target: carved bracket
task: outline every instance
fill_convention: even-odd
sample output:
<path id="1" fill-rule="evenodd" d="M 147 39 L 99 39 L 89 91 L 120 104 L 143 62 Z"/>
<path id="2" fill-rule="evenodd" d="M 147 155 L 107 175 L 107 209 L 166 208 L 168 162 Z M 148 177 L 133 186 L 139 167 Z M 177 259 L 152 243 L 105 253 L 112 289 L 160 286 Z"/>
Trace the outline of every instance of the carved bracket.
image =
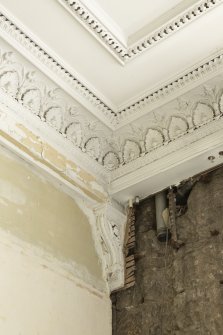
<path id="1" fill-rule="evenodd" d="M 126 223 L 126 215 L 109 202 L 107 204 L 96 208 L 95 210 L 97 235 L 100 242 L 101 252 L 103 256 L 104 266 L 105 275 L 107 280 L 110 291 L 113 291 L 124 286 L 124 254 L 123 250 L 124 242 L 124 235 Z"/>

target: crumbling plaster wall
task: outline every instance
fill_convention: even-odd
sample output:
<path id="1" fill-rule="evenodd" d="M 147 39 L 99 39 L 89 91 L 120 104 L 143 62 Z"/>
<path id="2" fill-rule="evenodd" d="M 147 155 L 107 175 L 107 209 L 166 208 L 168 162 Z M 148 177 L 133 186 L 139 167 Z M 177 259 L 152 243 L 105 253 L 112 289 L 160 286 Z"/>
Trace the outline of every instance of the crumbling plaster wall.
<path id="1" fill-rule="evenodd" d="M 223 169 L 221 168 L 196 183 L 188 199 L 188 209 L 186 213 L 177 219 L 177 230 L 179 239 L 186 243 L 177 252 L 169 245 L 157 242 L 155 228 L 155 207 L 153 198 L 146 199 L 138 206 L 136 214 L 136 238 L 137 242 L 136 249 L 136 286 L 127 290 L 113 294 L 113 335 L 162 335 L 166 334 L 183 335 L 195 335 L 199 334 L 221 335 L 223 331 L 223 227 Z"/>
<path id="2" fill-rule="evenodd" d="M 88 217 L 72 198 L 46 179 L 43 175 L 12 153 L 0 146 L 0 262 L 1 266 L 0 277 L 0 333 L 7 335 L 62 334 L 111 335 L 111 305 L 102 271 L 101 263 L 97 254 Z"/>

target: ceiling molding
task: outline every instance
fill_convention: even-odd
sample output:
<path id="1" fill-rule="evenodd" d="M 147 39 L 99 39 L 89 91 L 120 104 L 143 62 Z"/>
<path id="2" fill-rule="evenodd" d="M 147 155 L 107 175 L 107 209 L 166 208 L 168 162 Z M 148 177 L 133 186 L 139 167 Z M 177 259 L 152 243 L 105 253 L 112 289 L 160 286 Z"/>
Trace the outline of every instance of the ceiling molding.
<path id="1" fill-rule="evenodd" d="M 150 175 L 148 167 L 149 166 L 156 162 L 164 161 L 164 165 L 160 166 L 161 171 L 165 165 L 171 164 L 170 156 L 176 153 L 178 158 L 185 159 L 182 155 L 182 150 L 189 147 L 188 152 L 188 156 L 192 157 L 196 154 L 191 146 L 192 144 L 204 139 L 211 135 L 215 134 L 215 135 L 219 132 L 223 133 L 223 112 L 219 117 L 215 117 L 206 124 L 201 125 L 201 126 L 193 130 L 189 130 L 183 135 L 176 138 L 168 143 L 161 145 L 147 154 L 139 156 L 137 159 L 133 160 L 127 164 L 120 167 L 112 172 L 112 182 L 111 186 L 112 194 L 119 191 L 124 189 L 128 186 L 135 184 L 145 179 Z M 207 149 L 212 143 L 208 138 L 207 143 Z M 142 173 L 142 168 L 144 169 L 144 173 Z M 219 144 L 222 144 L 222 138 L 221 141 Z M 156 172 L 159 173 L 158 169 Z"/>
<path id="2" fill-rule="evenodd" d="M 75 157 L 80 159 L 81 165 L 88 168 L 90 167 L 92 172 L 103 179 L 107 180 L 106 171 L 102 168 L 103 162 L 103 158 L 111 151 L 111 147 L 107 138 L 112 136 L 108 129 L 103 124 L 82 108 L 73 100 L 69 101 L 67 96 L 63 94 L 59 88 L 51 83 L 46 77 L 30 64 L 24 64 L 20 56 L 9 48 L 0 48 L 0 102 L 7 107 L 10 106 L 12 110 L 18 110 L 23 117 L 31 117 L 32 123 L 37 125 L 37 129 L 43 126 L 43 133 L 50 137 L 50 134 L 57 134 L 61 140 L 66 142 L 67 147 L 76 150 Z M 55 135 L 54 142 L 57 142 Z M 48 128 L 47 132 L 44 127 Z"/>
<path id="3" fill-rule="evenodd" d="M 167 104 L 161 109 L 149 117 L 151 118 L 146 117 L 137 122 L 132 124 L 131 127 L 127 127 L 116 133 L 113 145 L 121 148 L 119 157 L 121 165 L 112 172 L 112 182 L 130 174 L 145 166 L 147 166 L 156 161 L 175 152 L 180 151 L 186 146 L 188 146 L 192 143 L 199 140 L 215 131 L 219 130 L 218 127 L 222 128 L 223 106 L 223 86 L 218 82 L 218 84 L 213 83 L 205 86 L 201 86 L 188 94 Z M 222 77 L 219 76 L 220 83 Z"/>
<path id="4" fill-rule="evenodd" d="M 83 82 L 67 69 L 61 62 L 38 43 L 36 38 L 35 40 L 26 33 L 15 23 L 9 17 L 9 13 L 5 14 L 6 10 L 0 7 L 0 35 L 10 44 L 22 54 L 30 61 L 50 78 L 55 81 L 73 97 L 76 98 L 78 97 L 82 104 L 92 112 L 106 124 L 112 128 L 112 125 L 117 122 L 114 121 L 116 113 L 100 98 Z M 73 92 L 77 93 L 74 96 Z"/>
<path id="5" fill-rule="evenodd" d="M 181 29 L 223 2 L 222 0 L 201 0 L 170 20 L 154 31 L 149 33 L 141 39 L 132 45 L 126 47 L 111 31 L 111 30 L 102 23 L 99 17 L 98 17 L 90 10 L 85 6 L 81 0 L 58 0 L 60 4 L 74 16 L 99 42 L 123 65 L 141 54 Z"/>
<path id="6" fill-rule="evenodd" d="M 82 110 L 78 111 L 75 101 L 71 101 L 69 106 L 67 97 L 58 95 L 58 86 L 47 84 L 47 79 L 32 66 L 23 64 L 21 57 L 11 50 L 1 50 L 0 61 L 0 87 L 3 97 L 7 96 L 7 105 L 18 104 L 17 109 L 22 108 L 24 115 L 29 114 L 34 118 L 40 127 L 41 123 L 67 142 L 68 146 L 78 151 L 80 156 L 86 156 L 85 166 L 92 166 L 90 171 L 96 171 L 97 175 L 103 176 L 103 168 L 108 175 L 113 169 L 112 178 L 114 180 L 138 168 L 148 164 L 162 156 L 169 153 L 178 148 L 179 143 L 184 143 L 188 137 L 192 140 L 196 133 L 203 134 L 198 130 L 223 116 L 223 88 L 219 83 L 213 87 L 213 83 L 209 86 L 199 86 L 196 91 L 173 101 L 165 106 L 157 112 L 144 117 L 128 126 L 110 133 L 106 127 L 97 120 L 93 119 L 91 124 L 89 112 Z M 223 56 L 214 59 L 211 63 L 201 68 L 201 72 L 197 71 L 198 75 L 208 72 L 222 62 Z"/>
<path id="7" fill-rule="evenodd" d="M 144 94 L 140 97 L 138 97 L 137 101 L 129 104 L 129 105 L 118 111 L 117 118 L 117 129 L 135 120 L 153 110 L 161 106 L 171 100 L 200 85 L 218 74 L 223 71 L 223 50 L 220 50 L 215 54 L 207 58 L 198 64 L 192 67 L 183 73 L 184 74 L 179 75 L 168 82 L 158 87 L 152 91 Z"/>
<path id="8" fill-rule="evenodd" d="M 122 203 L 127 203 L 129 198 L 134 198 L 138 195 L 142 199 L 163 190 L 171 185 L 177 185 L 182 181 L 211 168 L 218 165 L 223 164 L 223 159 L 221 154 L 222 150 L 223 136 L 223 118 L 216 120 L 212 123 L 203 127 L 192 135 L 178 141 L 178 145 L 175 146 L 175 150 L 169 151 L 166 153 L 158 155 L 155 159 L 146 165 L 140 167 L 140 164 L 133 163 L 129 172 L 114 180 L 110 185 L 109 194 Z M 209 157 L 214 157 L 214 159 L 210 161 Z M 132 168 L 134 164 L 136 168 Z"/>
<path id="9" fill-rule="evenodd" d="M 50 54 L 39 44 L 22 30 L 14 23 L 9 19 L 9 15 L 6 16 L 1 9 L 0 14 L 0 35 L 37 67 L 60 86 L 64 91 L 77 100 L 95 116 L 113 131 L 120 128 L 141 117 L 171 100 L 179 96 L 210 79 L 223 69 L 223 50 L 218 51 L 216 54 L 210 56 L 198 64 L 190 68 L 182 74 L 172 78 L 171 80 L 149 92 L 144 92 L 144 94 L 135 98 L 127 104 L 119 108 L 110 108 L 101 99 L 54 57 Z"/>
<path id="10" fill-rule="evenodd" d="M 0 142 L 2 143 L 17 153 L 26 160 L 46 171 L 47 173 L 61 182 L 67 187 L 72 190 L 78 195 L 87 200 L 92 202 L 92 206 L 97 201 L 103 201 L 108 198 L 106 183 L 110 181 L 109 175 L 103 167 L 93 162 L 88 156 L 83 154 L 76 148 L 68 145 L 67 140 L 36 118 L 23 107 L 6 94 L 0 91 L 0 128 L 1 138 Z M 85 174 L 90 178 L 90 172 L 93 178 L 88 180 L 83 179 Z M 62 160 L 67 167 L 62 168 Z"/>

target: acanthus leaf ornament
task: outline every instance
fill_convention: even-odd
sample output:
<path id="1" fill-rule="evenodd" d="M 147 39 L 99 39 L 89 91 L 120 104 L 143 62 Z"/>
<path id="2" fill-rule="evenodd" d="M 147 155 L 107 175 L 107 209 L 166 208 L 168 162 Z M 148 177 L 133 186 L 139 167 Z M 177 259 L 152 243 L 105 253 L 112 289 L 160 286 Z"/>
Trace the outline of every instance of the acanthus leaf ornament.
<path id="1" fill-rule="evenodd" d="M 40 72 L 30 64 L 25 67 L 21 61 L 21 56 L 17 56 L 16 52 L 9 51 L 5 52 L 1 50 L 0 55 L 0 88 L 11 98 L 31 112 L 40 117 L 37 119 L 45 122 L 56 131 L 68 138 L 73 145 L 80 148 L 87 155 L 98 163 L 104 166 L 105 170 L 112 171 L 120 169 L 137 160 L 138 164 L 147 164 L 153 160 L 153 155 L 157 160 L 159 147 L 164 145 L 168 146 L 168 143 L 181 138 L 186 134 L 192 134 L 197 128 L 210 123 L 223 115 L 223 90 L 219 78 L 215 84 L 208 84 L 210 88 L 205 90 L 205 94 L 201 94 L 203 91 L 203 86 L 196 88 L 196 96 L 193 92 L 182 95 L 184 103 L 177 107 L 177 100 L 167 103 L 159 112 L 157 110 L 150 114 L 150 118 L 140 120 L 134 123 L 133 131 L 128 134 L 125 128 L 116 129 L 113 133 L 85 109 L 74 99 L 70 100 L 61 89 L 53 84 Z M 219 63 L 220 65 L 223 57 L 219 57 Z M 217 63 L 211 61 L 212 65 Z"/>
<path id="2" fill-rule="evenodd" d="M 73 122 L 67 126 L 65 130 L 65 134 L 67 135 L 67 139 L 68 137 L 76 146 L 80 147 L 82 142 L 82 131 L 81 124 L 78 122 Z"/>
<path id="3" fill-rule="evenodd" d="M 148 152 L 155 149 L 160 146 L 163 145 L 164 141 L 164 137 L 163 135 L 159 130 L 150 128 L 147 132 L 145 140 L 145 145 L 147 153 Z"/>
<path id="4" fill-rule="evenodd" d="M 98 160 L 100 156 L 101 151 L 101 147 L 99 138 L 97 137 L 91 137 L 90 140 L 89 138 L 85 144 L 85 150 L 88 155 L 92 158 L 96 160 Z"/>
<path id="5" fill-rule="evenodd" d="M 109 151 L 111 152 L 107 152 L 103 158 L 103 165 L 109 170 L 113 170 L 117 168 L 118 168 L 118 167 L 120 163 L 118 155 L 116 153 Z"/>
<path id="6" fill-rule="evenodd" d="M 18 74 L 16 71 L 10 70 L 12 71 L 6 71 L 1 74 L 0 75 L 0 87 L 4 89 L 5 92 L 14 98 L 16 98 L 19 88 L 19 79 Z"/>
<path id="7" fill-rule="evenodd" d="M 41 108 L 41 95 L 39 90 L 37 89 L 28 89 L 23 93 L 21 98 L 23 106 L 24 106 L 33 112 L 34 114 L 39 115 Z"/>
<path id="8" fill-rule="evenodd" d="M 123 157 L 124 163 L 127 163 L 138 158 L 139 157 L 141 152 L 139 144 L 134 141 L 131 140 L 127 140 L 124 146 L 123 151 Z"/>
<path id="9" fill-rule="evenodd" d="M 85 99 L 92 104 L 94 108 L 96 107 L 98 115 L 106 119 L 106 123 L 110 128 L 114 128 L 127 125 L 134 116 L 144 115 L 145 109 L 140 107 L 147 105 L 150 111 L 157 107 L 157 103 L 163 106 L 163 100 L 174 95 L 181 94 L 183 86 L 188 92 L 194 84 L 199 87 L 197 83 L 200 79 L 203 83 L 213 77 L 213 73 L 221 72 L 223 63 L 223 51 L 221 50 L 196 66 L 192 66 L 187 72 L 180 76 L 175 77 L 171 82 L 162 85 L 154 91 L 149 91 L 144 95 L 129 105 L 122 107 L 124 104 L 114 109 L 106 105 L 104 101 L 87 87 L 80 79 L 75 76 L 56 59 L 39 45 L 37 41 L 30 38 L 18 25 L 13 22 L 13 17 L 10 20 L 9 13 L 5 14 L 1 11 L 0 20 L 0 29 L 5 36 L 10 39 L 10 42 L 16 49 L 19 42 L 19 47 L 27 51 L 27 58 L 31 57 L 35 62 L 40 63 L 46 67 L 47 71 L 53 72 L 54 76 L 61 80 L 62 79 L 69 85 L 70 89 L 74 90 Z M 183 17 L 170 25 L 170 21 L 166 30 L 162 27 L 159 35 L 156 30 L 155 37 L 145 41 L 141 40 L 139 49 L 135 46 L 131 52 L 131 57 L 133 57 L 155 43 L 185 24 L 196 18 L 197 16 L 222 3 L 222 0 L 201 0 L 202 4 L 195 4 L 195 11 L 190 6 L 188 17 L 183 12 Z M 90 16 L 84 17 L 76 1 L 72 1 L 71 7 L 76 4 L 77 13 L 79 13 L 81 20 L 86 19 L 92 29 L 98 32 L 102 38 L 105 38 L 111 48 L 120 56 L 121 54 L 116 44 L 111 43 L 110 37 L 97 27 L 93 24 Z M 14 65 L 12 58 L 14 52 L 10 51 L 0 53 L 0 67 L 7 65 Z M 130 54 L 128 56 L 124 50 L 124 58 L 129 58 Z M 58 0 L 66 3 L 67 0 Z"/>
<path id="10" fill-rule="evenodd" d="M 193 113 L 193 122 L 196 127 L 202 126 L 203 125 L 207 123 L 211 120 L 213 120 L 214 114 L 212 107 L 204 103 L 199 102 L 196 106 Z"/>
<path id="11" fill-rule="evenodd" d="M 173 140 L 182 136 L 186 133 L 187 133 L 188 129 L 188 124 L 186 120 L 184 118 L 176 116 L 172 116 L 174 117 L 171 117 L 170 123 L 168 128 L 168 132 L 170 140 Z"/>
<path id="12" fill-rule="evenodd" d="M 62 123 L 62 112 L 61 107 L 55 106 L 57 107 L 50 107 L 44 114 L 45 119 L 47 123 L 48 123 L 54 128 L 59 131 L 61 129 Z"/>

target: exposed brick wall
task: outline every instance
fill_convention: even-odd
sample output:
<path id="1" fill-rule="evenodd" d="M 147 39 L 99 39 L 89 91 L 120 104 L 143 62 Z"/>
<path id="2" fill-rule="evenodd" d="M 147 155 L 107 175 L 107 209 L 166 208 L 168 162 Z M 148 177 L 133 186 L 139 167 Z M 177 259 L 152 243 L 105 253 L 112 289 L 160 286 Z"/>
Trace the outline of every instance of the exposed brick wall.
<path id="1" fill-rule="evenodd" d="M 155 227 L 155 209 L 154 198 L 150 198 L 141 202 L 137 208 L 136 215 L 136 248 L 135 252 L 137 257 L 136 284 L 133 288 L 113 294 L 113 335 L 165 335 L 169 334 L 180 335 L 223 335 L 223 330 L 223 168 L 210 174 L 205 180 L 199 181 L 194 187 L 188 199 L 188 211 L 176 220 L 178 237 L 186 244 L 177 251 L 173 250 L 171 246 L 157 241 Z"/>

